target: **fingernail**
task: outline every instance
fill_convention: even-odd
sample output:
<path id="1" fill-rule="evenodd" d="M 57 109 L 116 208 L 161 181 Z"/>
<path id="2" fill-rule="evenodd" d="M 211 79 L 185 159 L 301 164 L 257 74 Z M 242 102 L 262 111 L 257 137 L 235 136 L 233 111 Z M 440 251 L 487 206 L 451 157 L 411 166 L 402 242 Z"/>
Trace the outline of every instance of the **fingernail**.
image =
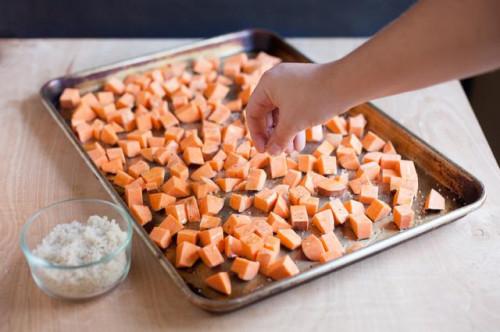
<path id="1" fill-rule="evenodd" d="M 268 151 L 271 155 L 279 155 L 277 154 L 281 153 L 281 147 L 274 143 L 273 143 L 269 146 Z"/>

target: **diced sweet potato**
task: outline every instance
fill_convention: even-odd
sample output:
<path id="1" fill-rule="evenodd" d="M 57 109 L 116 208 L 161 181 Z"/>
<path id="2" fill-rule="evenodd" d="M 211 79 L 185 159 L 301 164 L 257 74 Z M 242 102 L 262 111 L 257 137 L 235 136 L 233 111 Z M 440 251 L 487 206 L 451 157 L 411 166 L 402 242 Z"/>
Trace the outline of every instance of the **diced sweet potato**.
<path id="1" fill-rule="evenodd" d="M 259 271 L 260 264 L 257 262 L 251 261 L 247 259 L 236 257 L 231 267 L 231 271 L 236 273 L 238 277 L 242 280 L 249 281 L 256 277 L 256 276 Z"/>
<path id="2" fill-rule="evenodd" d="M 289 214 L 289 209 L 288 204 L 285 199 L 283 195 L 279 194 L 278 195 L 273 211 L 275 213 L 281 217 L 284 218 L 288 218 L 290 213 Z"/>
<path id="3" fill-rule="evenodd" d="M 310 191 L 305 188 L 306 187 L 301 186 L 297 186 L 295 187 L 290 189 L 289 192 L 289 199 L 291 204 L 298 205 L 301 199 L 310 197 L 311 195 Z"/>
<path id="4" fill-rule="evenodd" d="M 340 146 L 338 147 L 336 153 L 337 159 L 340 165 L 344 168 L 350 170 L 354 170 L 358 169 L 360 165 L 358 157 L 354 149 L 347 147 Z"/>
<path id="5" fill-rule="evenodd" d="M 269 158 L 271 177 L 272 178 L 285 177 L 283 176 L 287 175 L 288 170 L 285 153 L 278 156 L 273 156 Z"/>
<path id="6" fill-rule="evenodd" d="M 167 229 L 170 231 L 171 236 L 173 236 L 179 231 L 184 228 L 183 224 L 172 215 L 168 215 L 160 224 L 158 227 L 162 228 Z"/>
<path id="7" fill-rule="evenodd" d="M 192 267 L 196 262 L 199 258 L 199 253 L 200 247 L 191 243 L 187 241 L 182 241 L 176 248 L 176 267 L 179 268 Z"/>
<path id="8" fill-rule="evenodd" d="M 373 180 L 377 179 L 380 175 L 380 166 L 375 162 L 367 162 L 369 163 L 361 164 L 356 173 L 356 177 L 361 177 L 359 176 L 365 175 L 369 180 Z"/>
<path id="9" fill-rule="evenodd" d="M 273 262 L 274 264 L 274 262 L 278 256 L 279 251 L 274 251 L 265 247 L 262 247 L 258 252 L 256 256 L 256 261 L 259 262 L 260 266 L 259 271 L 263 274 L 267 276 L 268 273 L 268 269 Z"/>
<path id="10" fill-rule="evenodd" d="M 370 238 L 373 232 L 373 228 L 372 221 L 364 214 L 349 214 L 349 223 L 354 233 L 358 240 Z"/>
<path id="11" fill-rule="evenodd" d="M 275 280 L 279 280 L 287 278 L 297 274 L 300 272 L 295 262 L 291 259 L 289 255 L 285 255 L 275 260 L 275 262 L 271 264 L 268 269 L 268 274 L 271 278 Z"/>
<path id="12" fill-rule="evenodd" d="M 388 215 L 391 211 L 391 209 L 389 205 L 382 201 L 378 199 L 374 199 L 366 210 L 366 215 L 374 222 L 378 221 L 382 219 Z"/>
<path id="13" fill-rule="evenodd" d="M 152 215 L 150 210 L 148 206 L 142 205 L 133 205 L 130 207 L 131 213 L 132 215 L 137 222 L 142 226 L 146 224 L 152 220 Z"/>
<path id="14" fill-rule="evenodd" d="M 80 94 L 78 89 L 69 88 L 65 88 L 59 99 L 60 106 L 63 108 L 68 109 L 72 109 L 76 107 L 77 107 L 80 102 Z"/>
<path id="15" fill-rule="evenodd" d="M 205 279 L 205 283 L 210 287 L 215 290 L 226 295 L 230 295 L 232 291 L 231 287 L 231 283 L 229 275 L 227 272 L 219 272 L 210 276 Z"/>
<path id="16" fill-rule="evenodd" d="M 256 234 L 254 233 L 247 233 L 240 238 L 242 246 L 242 255 L 247 258 L 251 260 L 255 260 L 258 251 L 264 246 L 264 242 L 262 238 Z"/>
<path id="17" fill-rule="evenodd" d="M 201 218 L 200 224 L 199 226 L 200 230 L 210 229 L 212 228 L 219 227 L 221 223 L 221 218 L 219 217 L 203 214 Z"/>
<path id="18" fill-rule="evenodd" d="M 363 137 L 362 144 L 365 150 L 369 151 L 370 152 L 377 151 L 381 150 L 384 146 L 385 145 L 385 141 L 383 140 L 377 135 L 371 131 L 368 131 L 366 135 Z"/>
<path id="19" fill-rule="evenodd" d="M 312 261 L 319 261 L 321 257 L 325 254 L 325 250 L 322 243 L 319 238 L 315 235 L 311 234 L 305 238 L 302 242 L 301 247 L 303 252 L 307 259 L 311 260 Z"/>
<path id="20" fill-rule="evenodd" d="M 336 174 L 337 172 L 337 164 L 336 157 L 332 156 L 321 155 L 317 160 L 316 167 L 317 170 L 320 174 L 325 175 L 329 175 Z"/>
<path id="21" fill-rule="evenodd" d="M 251 207 L 253 203 L 253 201 L 252 197 L 251 197 L 244 195 L 233 193 L 230 198 L 229 204 L 231 208 L 241 213 Z"/>
<path id="22" fill-rule="evenodd" d="M 201 214 L 205 214 L 214 215 L 218 214 L 222 209 L 224 205 L 224 198 L 222 198 L 212 195 L 207 195 L 206 197 L 202 198 L 199 202 L 199 207 Z"/>
<path id="23" fill-rule="evenodd" d="M 142 188 L 139 186 L 132 186 L 128 185 L 130 186 L 125 187 L 125 199 L 129 208 L 130 208 L 134 205 L 143 205 Z"/>
<path id="24" fill-rule="evenodd" d="M 161 186 L 162 191 L 172 196 L 179 198 L 185 197 L 189 196 L 190 192 L 190 188 L 188 183 L 184 180 L 175 176 L 173 176 Z"/>
<path id="25" fill-rule="evenodd" d="M 301 245 L 302 240 L 300 236 L 292 229 L 286 229 L 282 228 L 277 231 L 277 236 L 280 240 L 280 243 L 285 247 L 291 250 L 293 250 L 297 248 Z"/>
<path id="26" fill-rule="evenodd" d="M 365 211 L 364 205 L 360 202 L 352 199 L 351 200 L 345 201 L 343 204 L 349 214 L 355 214 L 364 213 Z"/>
<path id="27" fill-rule="evenodd" d="M 297 156 L 298 166 L 298 170 L 302 172 L 306 172 L 311 171 L 315 168 L 316 161 L 317 161 L 315 157 L 313 155 L 305 154 L 301 154 Z"/>
<path id="28" fill-rule="evenodd" d="M 393 212 L 394 222 L 399 229 L 401 230 L 409 228 L 413 226 L 414 218 L 414 212 L 409 205 L 398 205 L 393 208 Z"/>
<path id="29" fill-rule="evenodd" d="M 278 197 L 278 195 L 275 191 L 268 189 L 264 189 L 264 190 L 260 192 L 254 196 L 254 206 L 258 209 L 262 211 L 267 213 L 272 210 L 276 201 Z"/>
<path id="30" fill-rule="evenodd" d="M 150 237 L 160 248 L 165 249 L 169 246 L 171 242 L 171 238 L 170 231 L 166 229 L 158 227 L 154 227 L 149 235 Z"/>
<path id="31" fill-rule="evenodd" d="M 165 169 L 162 167 L 154 167 L 152 168 L 147 170 L 141 173 L 141 177 L 148 183 L 155 183 L 158 187 L 162 185 L 164 180 L 165 174 Z"/>
<path id="32" fill-rule="evenodd" d="M 181 203 L 177 203 L 179 204 L 174 204 L 170 205 L 165 208 L 166 213 L 173 216 L 182 224 L 188 223 L 187 222 L 187 218 L 185 204 Z"/>
<path id="33" fill-rule="evenodd" d="M 318 183 L 317 190 L 318 188 L 318 193 L 323 196 L 328 196 L 339 195 L 343 193 L 346 189 L 346 187 L 347 187 L 345 183 L 335 178 L 327 178 L 322 181 Z"/>
<path id="34" fill-rule="evenodd" d="M 325 123 L 326 127 L 331 131 L 334 133 L 345 135 L 347 134 L 347 125 L 346 121 L 343 117 L 337 116 L 335 116 L 330 120 Z"/>
<path id="35" fill-rule="evenodd" d="M 349 117 L 347 122 L 349 130 L 348 130 L 350 134 L 353 134 L 360 138 L 363 136 L 364 129 L 366 125 L 367 122 L 363 114 L 357 114 L 359 115 Z"/>
<path id="36" fill-rule="evenodd" d="M 267 176 L 264 170 L 255 168 L 251 168 L 249 172 L 248 177 L 246 181 L 246 184 L 245 189 L 251 191 L 261 191 L 264 187 Z"/>
<path id="37" fill-rule="evenodd" d="M 189 242 L 196 245 L 197 243 L 199 231 L 198 230 L 190 229 L 182 229 L 178 231 L 177 236 L 177 245 L 185 241 Z"/>
<path id="38" fill-rule="evenodd" d="M 374 200 L 378 198 L 378 186 L 373 185 L 369 184 L 365 184 L 361 186 L 361 188 L 359 197 L 359 201 L 366 204 L 369 204 Z"/>
<path id="39" fill-rule="evenodd" d="M 323 234 L 320 238 L 322 244 L 326 252 L 321 256 L 319 260 L 323 263 L 342 256 L 345 252 L 345 250 L 340 242 L 336 236 L 333 232 L 328 232 L 330 233 Z"/>
<path id="40" fill-rule="evenodd" d="M 403 187 L 400 187 L 396 192 L 393 199 L 393 204 L 394 206 L 399 205 L 411 205 L 413 201 L 414 195 L 413 191 Z"/>
<path id="41" fill-rule="evenodd" d="M 352 134 L 349 135 L 344 137 L 341 143 L 344 146 L 350 148 L 352 148 L 358 156 L 361 152 L 363 147 L 361 142 L 356 135 Z"/>
<path id="42" fill-rule="evenodd" d="M 219 250 L 215 244 L 209 244 L 199 249 L 199 255 L 204 264 L 209 267 L 212 268 L 221 264 L 225 261 Z"/>
<path id="43" fill-rule="evenodd" d="M 123 187 L 124 187 L 129 184 L 135 179 L 123 171 L 118 171 L 113 180 L 113 183 L 118 186 Z"/>
<path id="44" fill-rule="evenodd" d="M 231 258 L 242 255 L 242 244 L 240 240 L 230 235 L 229 235 L 225 237 L 224 242 L 224 248 L 226 257 Z"/>
<path id="45" fill-rule="evenodd" d="M 444 210 L 445 208 L 445 200 L 443 196 L 440 193 L 433 189 L 431 189 L 431 190 L 427 196 L 425 201 L 424 208 L 427 210 Z"/>
<path id="46" fill-rule="evenodd" d="M 277 232 L 280 229 L 286 229 L 291 228 L 291 225 L 283 218 L 277 214 L 273 212 L 270 212 L 267 218 L 267 222 L 271 227 L 273 232 Z"/>
<path id="47" fill-rule="evenodd" d="M 202 231 L 200 231 L 199 236 L 200 241 L 203 246 L 205 246 L 211 244 L 215 244 L 218 248 L 219 250 L 223 250 L 224 244 L 224 236 L 222 227 L 218 226 L 220 227 L 216 227 Z"/>
<path id="48" fill-rule="evenodd" d="M 332 211 L 329 209 L 328 209 L 317 212 L 312 219 L 312 223 L 322 234 L 333 231 L 334 227 L 334 219 Z"/>
<path id="49" fill-rule="evenodd" d="M 290 186 L 290 188 L 292 188 L 298 185 L 300 182 L 302 178 L 302 174 L 301 172 L 296 170 L 290 169 L 287 173 L 283 179 L 283 184 L 286 184 Z"/>
<path id="50" fill-rule="evenodd" d="M 303 205 L 294 205 L 290 206 L 290 221 L 293 228 L 297 230 L 307 230 L 309 227 L 309 219 L 306 207 Z"/>
<path id="51" fill-rule="evenodd" d="M 307 142 L 320 142 L 323 138 L 323 126 L 321 125 L 317 125 L 306 129 L 306 138 Z"/>

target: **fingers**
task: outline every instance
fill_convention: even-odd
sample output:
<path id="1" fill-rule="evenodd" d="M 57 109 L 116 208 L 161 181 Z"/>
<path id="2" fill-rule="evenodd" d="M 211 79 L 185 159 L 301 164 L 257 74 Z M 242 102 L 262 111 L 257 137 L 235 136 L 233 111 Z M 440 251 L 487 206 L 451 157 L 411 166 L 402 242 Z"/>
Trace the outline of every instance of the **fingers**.
<path id="1" fill-rule="evenodd" d="M 276 108 L 275 106 L 269 98 L 266 92 L 265 80 L 261 80 L 253 92 L 249 100 L 246 111 L 248 127 L 256 148 L 260 152 L 264 152 L 268 139 L 268 126 L 272 124 L 269 119 L 273 119 L 268 114 Z"/>
<path id="2" fill-rule="evenodd" d="M 293 141 L 293 145 L 295 150 L 300 152 L 301 151 L 305 148 L 306 140 L 306 138 L 305 131 L 303 130 L 296 135 Z"/>
<path id="3" fill-rule="evenodd" d="M 266 149 L 270 154 L 274 155 L 278 155 L 288 147 L 289 141 L 290 143 L 296 134 L 292 128 L 292 127 L 287 124 L 287 121 L 280 120 L 277 125 L 272 132 L 267 144 Z"/>

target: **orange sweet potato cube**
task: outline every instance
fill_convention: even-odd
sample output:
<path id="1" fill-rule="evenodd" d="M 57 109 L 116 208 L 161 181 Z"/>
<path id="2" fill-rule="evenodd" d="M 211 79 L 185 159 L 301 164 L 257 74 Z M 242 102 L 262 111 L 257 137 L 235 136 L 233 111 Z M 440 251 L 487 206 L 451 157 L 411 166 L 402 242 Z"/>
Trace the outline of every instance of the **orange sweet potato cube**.
<path id="1" fill-rule="evenodd" d="M 332 156 L 321 155 L 317 160 L 316 167 L 317 170 L 320 174 L 325 175 L 329 175 L 336 174 L 337 172 L 337 164 L 336 157 Z"/>
<path id="2" fill-rule="evenodd" d="M 360 138 L 363 136 L 364 129 L 366 125 L 367 122 L 363 114 L 357 114 L 359 115 L 349 117 L 347 123 L 348 121 L 348 129 L 349 134 L 353 134 Z"/>
<path id="3" fill-rule="evenodd" d="M 267 176 L 265 171 L 261 169 L 253 168 L 252 167 L 249 171 L 248 177 L 246 181 L 246 183 L 245 190 L 252 191 L 261 191 L 264 187 Z"/>
<path id="4" fill-rule="evenodd" d="M 338 116 L 333 117 L 333 118 L 326 122 L 326 124 L 325 124 L 328 129 L 334 133 L 345 135 L 347 134 L 347 124 L 346 120 L 342 117 Z"/>
<path id="5" fill-rule="evenodd" d="M 385 141 L 383 140 L 377 135 L 371 131 L 368 131 L 366 135 L 363 137 L 362 144 L 365 150 L 369 151 L 370 152 L 377 151 L 381 150 L 384 146 L 385 145 Z"/>
<path id="6" fill-rule="evenodd" d="M 199 200 L 199 207 L 201 214 L 205 214 L 214 215 L 218 214 L 222 209 L 224 205 L 224 198 L 222 198 L 212 195 L 207 195 L 207 196 Z"/>
<path id="7" fill-rule="evenodd" d="M 172 215 L 168 215 L 160 224 L 158 227 L 162 228 L 167 229 L 170 231 L 171 236 L 173 236 L 182 229 L 184 228 L 183 224 L 179 221 Z"/>
<path id="8" fill-rule="evenodd" d="M 285 255 L 275 260 L 275 262 L 271 264 L 268 269 L 268 274 L 271 278 L 275 280 L 279 280 L 287 278 L 297 274 L 300 272 L 295 262 L 291 259 L 289 255 Z"/>
<path id="9" fill-rule="evenodd" d="M 273 212 L 270 212 L 267 218 L 268 223 L 271 227 L 273 231 L 273 232 L 277 232 L 280 229 L 284 229 L 291 228 L 291 226 L 284 218 Z"/>
<path id="10" fill-rule="evenodd" d="M 354 233 L 358 240 L 370 238 L 373 232 L 373 224 L 369 218 L 364 214 L 349 214 L 349 223 Z"/>
<path id="11" fill-rule="evenodd" d="M 231 271 L 236 273 L 239 279 L 247 281 L 252 280 L 256 276 L 259 271 L 260 266 L 259 262 L 255 262 L 244 258 L 236 257 L 231 267 Z"/>
<path id="12" fill-rule="evenodd" d="M 409 205 L 404 205 L 394 206 L 393 211 L 394 223 L 395 223 L 397 227 L 401 230 L 409 228 L 413 226 L 414 218 L 414 212 Z"/>
<path id="13" fill-rule="evenodd" d="M 200 148 L 196 147 L 188 147 L 184 150 L 183 154 L 183 158 L 187 165 L 193 165 L 191 164 L 198 165 L 202 165 L 204 164 L 204 160 L 202 152 Z"/>
<path id="14" fill-rule="evenodd" d="M 229 204 L 231 208 L 241 213 L 251 207 L 253 203 L 253 198 L 245 195 L 241 195 L 239 194 L 233 193 L 230 198 Z"/>
<path id="15" fill-rule="evenodd" d="M 282 228 L 277 231 L 277 236 L 280 240 L 280 243 L 285 247 L 291 250 L 295 249 L 301 245 L 302 239 L 293 229 L 286 229 Z"/>
<path id="16" fill-rule="evenodd" d="M 325 251 L 325 250 L 321 241 L 316 235 L 312 234 L 311 234 L 305 238 L 302 242 L 301 247 L 303 252 L 307 259 L 311 260 L 312 261 L 319 261 L 322 256 L 324 255 Z"/>
<path id="17" fill-rule="evenodd" d="M 323 127 L 321 124 L 306 129 L 306 141 L 309 142 L 320 142 L 323 138 Z"/>
<path id="18" fill-rule="evenodd" d="M 289 185 L 290 188 L 292 188 L 298 185 L 300 182 L 302 178 L 302 174 L 301 172 L 296 170 L 290 169 L 287 173 L 283 179 L 283 184 L 285 184 Z"/>
<path id="19" fill-rule="evenodd" d="M 210 276 L 205 279 L 205 283 L 210 287 L 215 290 L 226 295 L 230 295 L 232 291 L 231 287 L 231 283 L 229 275 L 227 272 L 219 272 Z"/>
<path id="20" fill-rule="evenodd" d="M 199 237 L 200 241 L 203 246 L 205 246 L 210 244 L 214 244 L 218 247 L 219 251 L 224 249 L 224 236 L 222 227 L 218 226 L 220 227 L 216 227 L 209 229 L 201 231 L 200 230 Z"/>
<path id="21" fill-rule="evenodd" d="M 254 196 L 254 206 L 258 209 L 262 211 L 267 213 L 272 210 L 276 201 L 278 197 L 278 194 L 274 191 L 270 189 L 264 189 L 264 190 L 260 192 Z"/>
<path id="22" fill-rule="evenodd" d="M 118 171 L 113 180 L 113 182 L 114 184 L 124 188 L 127 185 L 134 181 L 134 178 L 129 175 L 123 171 Z"/>
<path id="23" fill-rule="evenodd" d="M 345 254 L 345 250 L 341 243 L 333 232 L 331 232 L 321 235 L 320 239 L 327 254 L 320 258 L 320 262 L 324 262 L 340 257 Z"/>
<path id="24" fill-rule="evenodd" d="M 256 261 L 260 264 L 260 268 L 259 269 L 262 274 L 267 276 L 268 270 L 271 264 L 275 261 L 278 256 L 279 251 L 274 251 L 265 247 L 262 247 L 258 252 L 256 256 Z"/>
<path id="25" fill-rule="evenodd" d="M 444 210 L 445 208 L 445 200 L 443 196 L 440 193 L 433 189 L 431 189 L 431 190 L 427 196 L 425 201 L 424 208 L 427 210 Z"/>
<path id="26" fill-rule="evenodd" d="M 210 229 L 212 228 L 219 227 L 221 223 L 221 218 L 218 217 L 205 214 L 203 214 L 201 218 L 200 224 L 199 226 L 200 230 Z"/>
<path id="27" fill-rule="evenodd" d="M 150 237 L 160 248 L 165 249 L 169 246 L 171 242 L 171 238 L 170 231 L 166 229 L 158 227 L 154 227 L 149 235 Z"/>
<path id="28" fill-rule="evenodd" d="M 264 241 L 261 237 L 254 233 L 249 233 L 247 234 L 246 234 L 240 238 L 242 246 L 242 252 L 243 256 L 251 260 L 255 260 L 257 253 L 264 245 Z"/>
<path id="29" fill-rule="evenodd" d="M 373 185 L 369 184 L 366 184 L 361 186 L 360 194 L 359 197 L 359 201 L 366 204 L 369 204 L 374 200 L 378 198 L 378 186 Z"/>
<path id="30" fill-rule="evenodd" d="M 185 241 L 189 242 L 196 245 L 197 243 L 199 231 L 198 230 L 190 229 L 182 229 L 178 231 L 177 236 L 177 245 Z"/>
<path id="31" fill-rule="evenodd" d="M 290 224 L 291 222 L 293 228 L 295 229 L 302 230 L 306 231 L 309 227 L 309 217 L 305 205 L 293 205 L 291 206 L 290 207 Z"/>
<path id="32" fill-rule="evenodd" d="M 215 244 L 209 244 L 199 249 L 199 255 L 204 264 L 211 268 L 212 268 L 221 264 L 224 262 L 224 258 Z"/>
<path id="33" fill-rule="evenodd" d="M 364 205 L 360 202 L 352 199 L 351 200 L 345 201 L 343 204 L 349 214 L 355 214 L 364 213 L 365 211 Z"/>
<path id="34" fill-rule="evenodd" d="M 72 109 L 79 105 L 80 101 L 80 94 L 78 89 L 66 88 L 65 88 L 59 99 L 60 106 L 63 108 L 68 109 Z"/>
<path id="35" fill-rule="evenodd" d="M 288 170 L 286 159 L 286 156 L 283 152 L 281 155 L 277 156 L 273 156 L 269 157 L 269 158 L 271 177 L 272 178 L 284 177 L 287 174 Z"/>
<path id="36" fill-rule="evenodd" d="M 388 215 L 391 211 L 391 209 L 389 205 L 382 201 L 378 199 L 374 199 L 366 210 L 366 215 L 374 222 L 378 221 L 382 219 Z"/>
<path id="37" fill-rule="evenodd" d="M 334 219 L 332 211 L 330 209 L 326 209 L 318 212 L 314 215 L 312 219 L 312 223 L 320 232 L 324 234 L 330 232 L 334 230 Z"/>
<path id="38" fill-rule="evenodd" d="M 300 200 L 306 198 L 310 197 L 311 195 L 310 191 L 305 188 L 306 187 L 301 186 L 297 186 L 295 187 L 290 189 L 289 192 L 289 197 L 290 203 L 295 205 L 299 204 Z"/>
<path id="39" fill-rule="evenodd" d="M 179 204 L 174 204 L 170 205 L 165 208 L 165 212 L 169 215 L 171 215 L 176 218 L 176 220 L 183 224 L 187 223 L 187 218 L 185 204 L 181 203 L 177 203 Z"/>
<path id="40" fill-rule="evenodd" d="M 393 199 L 393 204 L 394 206 L 399 205 L 411 205 L 413 201 L 414 195 L 413 191 L 409 189 L 402 187 L 400 187 L 396 192 Z"/>
<path id="41" fill-rule="evenodd" d="M 148 206 L 142 205 L 133 205 L 129 208 L 131 209 L 131 213 L 135 220 L 142 226 L 146 224 L 152 220 L 152 215 L 150 210 Z"/>
<path id="42" fill-rule="evenodd" d="M 289 211 L 289 207 L 287 202 L 283 195 L 279 194 L 278 195 L 275 205 L 274 204 L 273 212 L 283 218 L 288 218 L 290 214 Z"/>
<path id="43" fill-rule="evenodd" d="M 182 241 L 176 248 L 176 267 L 179 268 L 192 267 L 196 262 L 199 258 L 199 253 L 200 247 L 187 241 Z"/>
<path id="44" fill-rule="evenodd" d="M 130 208 L 134 205 L 143 205 L 142 188 L 139 186 L 130 186 L 130 185 L 125 188 L 125 199 L 129 208 Z"/>
<path id="45" fill-rule="evenodd" d="M 298 170 L 302 172 L 307 172 L 312 171 L 315 167 L 316 162 L 316 158 L 312 155 L 306 154 L 301 154 L 297 156 L 298 164 Z"/>

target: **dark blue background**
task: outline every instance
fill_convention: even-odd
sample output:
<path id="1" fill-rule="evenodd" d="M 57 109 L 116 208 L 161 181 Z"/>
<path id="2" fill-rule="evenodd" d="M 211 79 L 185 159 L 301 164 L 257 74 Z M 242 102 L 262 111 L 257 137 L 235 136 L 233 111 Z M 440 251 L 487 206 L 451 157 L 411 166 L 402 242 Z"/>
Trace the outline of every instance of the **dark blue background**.
<path id="1" fill-rule="evenodd" d="M 272 30 L 284 36 L 367 36 L 374 33 L 409 7 L 415 1 L 409 0 L 359 0 L 349 1 L 327 0 L 312 0 L 308 1 L 292 0 L 283 1 L 273 0 L 249 0 L 245 1 L 229 0 L 142 0 L 89 0 L 85 1 L 57 0 L 0 0 L 0 37 L 208 37 L 242 29 L 259 27 Z"/>

